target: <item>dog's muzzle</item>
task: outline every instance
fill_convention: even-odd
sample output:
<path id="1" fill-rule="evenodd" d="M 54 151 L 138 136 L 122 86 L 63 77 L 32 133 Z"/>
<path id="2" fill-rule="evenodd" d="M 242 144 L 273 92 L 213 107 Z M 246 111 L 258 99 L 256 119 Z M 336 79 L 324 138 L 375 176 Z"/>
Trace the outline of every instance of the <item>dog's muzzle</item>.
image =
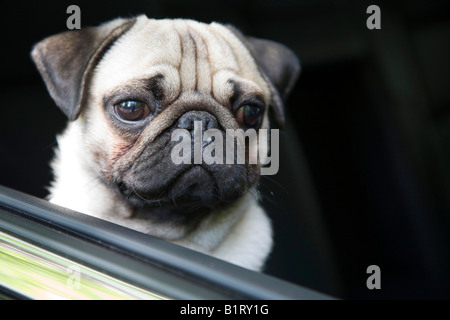
<path id="1" fill-rule="evenodd" d="M 213 209 L 234 201 L 243 195 L 249 186 L 248 171 L 244 164 L 218 164 L 194 163 L 194 140 L 197 135 L 203 136 L 205 131 L 211 129 L 217 129 L 224 133 L 218 121 L 214 115 L 204 110 L 192 110 L 181 115 L 171 128 L 147 146 L 140 156 L 117 184 L 117 188 L 122 196 L 134 207 L 176 207 L 186 211 L 191 211 L 203 208 L 208 209 Z M 171 132 L 177 129 L 183 129 L 189 131 L 191 135 L 191 164 L 174 164 L 171 159 L 171 150 L 177 142 L 171 141 Z M 210 143 L 202 141 L 201 151 Z"/>

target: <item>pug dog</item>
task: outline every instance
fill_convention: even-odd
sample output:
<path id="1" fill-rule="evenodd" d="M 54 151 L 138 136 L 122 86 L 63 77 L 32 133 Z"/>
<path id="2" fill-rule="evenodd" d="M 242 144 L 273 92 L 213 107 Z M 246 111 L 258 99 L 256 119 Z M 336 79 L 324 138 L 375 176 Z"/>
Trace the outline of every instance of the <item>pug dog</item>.
<path id="1" fill-rule="evenodd" d="M 57 138 L 58 145 L 51 165 L 55 177 L 49 188 L 50 202 L 93 216 L 199 251 L 252 270 L 261 270 L 272 248 L 272 230 L 270 221 L 258 202 L 257 188 L 261 163 L 255 164 L 175 164 L 171 159 L 171 151 L 176 143 L 171 136 L 174 130 L 181 128 L 190 132 L 214 128 L 224 133 L 226 129 L 269 128 L 269 112 L 280 126 L 285 120 L 283 101 L 292 88 L 299 72 L 299 60 L 289 48 L 275 42 L 246 36 L 232 26 L 215 23 L 207 24 L 191 20 L 179 19 L 154 20 L 143 15 L 128 19 L 119 18 L 95 27 L 65 32 L 48 37 L 35 45 L 31 55 L 53 100 L 69 119 L 67 127 Z"/>

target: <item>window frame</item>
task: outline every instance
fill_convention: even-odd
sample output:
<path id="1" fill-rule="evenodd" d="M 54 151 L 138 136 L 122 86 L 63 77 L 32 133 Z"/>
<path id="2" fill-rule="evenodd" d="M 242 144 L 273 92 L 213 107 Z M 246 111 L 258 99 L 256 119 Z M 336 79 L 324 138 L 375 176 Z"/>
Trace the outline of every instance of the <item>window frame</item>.
<path id="1" fill-rule="evenodd" d="M 117 279 L 169 299 L 263 299 L 276 300 L 299 299 L 333 299 L 330 296 L 265 274 L 245 269 L 227 262 L 119 225 L 58 206 L 49 202 L 5 187 L 0 186 L 0 231 L 59 256 Z M 0 293 L 13 298 L 34 298 L 22 294 L 13 287 L 0 283 Z"/>

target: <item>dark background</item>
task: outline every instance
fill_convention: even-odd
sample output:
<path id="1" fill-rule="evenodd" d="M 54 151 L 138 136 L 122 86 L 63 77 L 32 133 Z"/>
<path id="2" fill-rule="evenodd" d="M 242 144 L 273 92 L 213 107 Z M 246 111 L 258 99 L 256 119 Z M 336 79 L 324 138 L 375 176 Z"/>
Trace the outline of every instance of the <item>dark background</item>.
<path id="1" fill-rule="evenodd" d="M 48 163 L 52 156 L 56 133 L 63 129 L 66 120 L 51 100 L 29 56 L 32 45 L 46 36 L 66 30 L 66 8 L 71 4 L 80 5 L 82 27 L 97 24 L 116 17 L 146 13 L 149 18 L 190 18 L 206 22 L 216 21 L 234 24 L 248 34 L 281 42 L 292 48 L 302 60 L 302 74 L 286 106 L 290 122 L 281 135 L 280 171 L 276 176 L 262 177 L 263 202 L 275 226 L 275 248 L 270 258 L 266 273 L 343 298 L 450 298 L 450 61 L 450 6 L 448 1 L 384 1 L 266 0 L 244 1 L 189 1 L 181 0 L 147 1 L 61 1 L 50 4 L 40 1 L 28 3 L 9 1 L 1 6 L 2 31 L 0 93 L 0 184 L 41 197 L 46 195 L 45 187 L 51 179 Z M 381 30 L 368 30 L 366 9 L 372 3 L 381 7 Z M 366 285 L 368 265 L 378 265 L 381 269 L 381 290 L 368 290 Z"/>

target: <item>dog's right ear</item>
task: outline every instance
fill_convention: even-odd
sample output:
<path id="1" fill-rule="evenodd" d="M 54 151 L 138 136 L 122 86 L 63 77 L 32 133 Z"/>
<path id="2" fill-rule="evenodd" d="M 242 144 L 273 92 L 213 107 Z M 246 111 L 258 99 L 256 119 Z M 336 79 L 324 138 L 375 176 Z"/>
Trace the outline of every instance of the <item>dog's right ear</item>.
<path id="1" fill-rule="evenodd" d="M 70 120 L 74 120 L 79 116 L 86 94 L 92 72 L 94 68 L 111 44 L 134 25 L 136 18 L 132 19 L 117 19 L 101 25 L 97 27 L 91 27 L 80 30 L 68 31 L 48 37 L 35 45 L 31 53 L 32 58 L 36 65 L 42 77 L 51 96 L 57 105 Z"/>

